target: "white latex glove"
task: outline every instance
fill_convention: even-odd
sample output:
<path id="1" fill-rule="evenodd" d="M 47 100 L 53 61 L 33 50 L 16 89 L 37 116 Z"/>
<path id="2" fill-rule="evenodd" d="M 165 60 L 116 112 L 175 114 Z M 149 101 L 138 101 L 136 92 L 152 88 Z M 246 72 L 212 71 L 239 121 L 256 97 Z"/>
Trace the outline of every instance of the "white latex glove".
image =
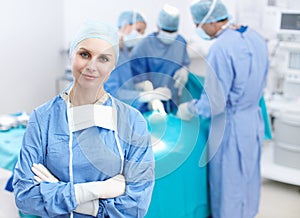
<path id="1" fill-rule="evenodd" d="M 126 185 L 125 182 L 125 178 L 123 175 L 119 174 L 117 175 L 104 181 L 100 181 L 76 184 L 74 185 L 75 193 L 76 200 L 78 204 L 100 198 L 101 199 L 115 198 L 124 194 Z"/>
<path id="2" fill-rule="evenodd" d="M 176 116 L 181 119 L 184 120 L 188 121 L 189 120 L 193 117 L 193 114 L 189 111 L 188 106 L 188 102 L 184 102 L 186 103 L 183 103 L 178 106 L 178 110 Z"/>
<path id="3" fill-rule="evenodd" d="M 152 91 L 153 89 L 153 85 L 151 81 L 148 80 L 135 84 L 135 89 L 138 91 Z"/>
<path id="4" fill-rule="evenodd" d="M 188 71 L 182 67 L 183 68 L 181 68 L 175 72 L 174 76 L 173 77 L 173 78 L 175 81 L 174 87 L 178 89 L 178 95 L 181 96 L 182 92 L 183 89 L 185 85 L 188 80 Z"/>
<path id="5" fill-rule="evenodd" d="M 84 202 L 78 205 L 74 211 L 78 213 L 89 215 L 91 215 L 95 217 L 96 217 L 99 209 L 99 199 L 95 199 L 95 200 Z"/>
<path id="6" fill-rule="evenodd" d="M 165 87 L 160 87 L 150 91 L 144 91 L 140 93 L 139 97 L 139 101 L 142 102 L 150 102 L 156 99 L 164 101 L 170 100 L 172 96 L 171 90 L 169 88 Z"/>
<path id="7" fill-rule="evenodd" d="M 31 171 L 35 174 L 34 179 L 38 182 L 53 182 L 51 183 L 59 182 L 59 180 L 49 172 L 49 171 L 44 165 L 40 164 L 38 164 L 34 163 L 31 169 L 33 170 Z"/>
<path id="8" fill-rule="evenodd" d="M 156 99 L 148 103 L 148 109 L 151 110 L 159 111 L 161 114 L 166 115 L 166 112 L 163 104 L 160 100 Z"/>
<path id="9" fill-rule="evenodd" d="M 40 164 L 36 164 L 34 163 L 32 167 L 32 170 L 35 175 L 34 178 L 37 182 L 59 182 L 59 180 L 50 173 L 50 172 L 44 165 Z M 78 213 L 95 216 L 97 215 L 99 208 L 99 199 L 95 199 L 95 200 L 88 201 L 78 205 L 74 211 Z"/>

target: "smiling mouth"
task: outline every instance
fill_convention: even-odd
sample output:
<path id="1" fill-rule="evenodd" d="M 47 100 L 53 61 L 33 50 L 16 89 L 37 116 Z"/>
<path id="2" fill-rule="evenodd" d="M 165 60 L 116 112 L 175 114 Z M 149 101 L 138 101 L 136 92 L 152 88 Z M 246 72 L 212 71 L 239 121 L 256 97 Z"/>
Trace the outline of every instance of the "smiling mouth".
<path id="1" fill-rule="evenodd" d="M 97 77 L 92 75 L 84 74 L 82 74 L 83 77 L 87 79 L 96 79 Z"/>

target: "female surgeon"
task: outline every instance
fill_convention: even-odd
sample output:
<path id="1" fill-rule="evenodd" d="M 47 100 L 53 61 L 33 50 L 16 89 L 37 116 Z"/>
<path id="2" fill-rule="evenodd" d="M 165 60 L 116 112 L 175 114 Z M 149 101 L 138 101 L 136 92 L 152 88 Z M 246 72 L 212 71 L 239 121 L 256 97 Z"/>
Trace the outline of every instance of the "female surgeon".
<path id="1" fill-rule="evenodd" d="M 213 218 L 254 218 L 258 212 L 260 195 L 260 163 L 261 149 L 264 132 L 264 127 L 259 101 L 263 94 L 267 76 L 269 63 L 266 42 L 257 32 L 246 26 L 231 25 L 226 7 L 220 0 L 197 0 L 190 5 L 191 13 L 199 35 L 205 39 L 215 38 L 215 42 L 211 47 L 206 59 L 211 69 L 207 71 L 204 87 L 205 91 L 199 100 L 195 100 L 181 104 L 177 114 L 181 119 L 188 120 L 194 115 L 201 115 L 212 119 L 216 125 L 210 129 L 209 144 L 208 168 L 211 208 Z M 220 137 L 210 137 L 214 134 Z"/>
<path id="2" fill-rule="evenodd" d="M 18 161 L 14 173 L 13 183 L 16 203 L 19 209 L 24 213 L 32 214 L 44 217 L 135 217 L 144 217 L 150 203 L 154 182 L 154 165 L 152 149 L 146 122 L 138 111 L 112 97 L 104 91 L 103 85 L 109 76 L 117 61 L 119 52 L 117 31 L 112 27 L 101 22 L 89 21 L 84 24 L 71 43 L 70 54 L 72 62 L 73 85 L 59 95 L 34 110 L 28 123 Z"/>
<path id="3" fill-rule="evenodd" d="M 126 98 L 126 91 L 123 98 L 122 92 L 117 92 L 122 86 L 132 78 L 132 74 L 130 66 L 130 54 L 133 48 L 140 40 L 145 32 L 146 28 L 146 22 L 143 16 L 139 12 L 135 11 L 123 11 L 119 16 L 118 20 L 119 38 L 119 56 L 116 68 L 111 74 L 108 80 L 106 81 L 105 86 L 106 91 L 115 97 L 118 93 L 118 99 Z"/>

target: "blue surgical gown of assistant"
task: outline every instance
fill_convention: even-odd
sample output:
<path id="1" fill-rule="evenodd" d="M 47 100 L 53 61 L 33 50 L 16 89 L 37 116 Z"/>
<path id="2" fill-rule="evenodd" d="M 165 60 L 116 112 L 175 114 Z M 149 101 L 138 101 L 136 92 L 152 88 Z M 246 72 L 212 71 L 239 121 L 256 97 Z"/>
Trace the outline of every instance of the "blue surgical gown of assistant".
<path id="1" fill-rule="evenodd" d="M 123 49 L 120 48 L 118 62 L 116 67 L 112 72 L 109 78 L 105 83 L 105 90 L 115 97 L 116 97 L 117 94 L 119 89 L 122 88 L 123 84 L 125 84 L 132 78 L 132 74 L 130 64 L 130 53 L 131 49 L 126 47 L 121 48 Z"/>
<path id="2" fill-rule="evenodd" d="M 262 96 L 266 81 L 269 63 L 266 42 L 259 34 L 249 28 L 242 26 L 239 30 L 227 29 L 219 36 L 211 47 L 207 57 L 207 61 L 211 68 L 207 73 L 204 86 L 205 91 L 199 100 L 190 104 L 190 110 L 196 112 L 201 115 L 218 118 L 223 114 L 225 122 L 222 127 L 211 128 L 210 132 L 224 130 L 218 149 L 211 148 L 212 143 L 209 144 L 211 150 L 215 149 L 215 152 L 210 152 L 208 167 L 211 209 L 213 218 L 253 218 L 258 213 L 260 194 L 260 161 L 262 141 L 264 136 L 264 130 L 262 114 L 259 105 L 259 101 Z M 219 83 L 221 88 L 217 88 Z"/>
<path id="3" fill-rule="evenodd" d="M 176 39 L 170 44 L 166 44 L 161 41 L 157 36 L 157 32 L 156 32 L 149 35 L 142 40 L 138 45 L 134 47 L 131 53 L 131 66 L 132 74 L 134 77 L 134 82 L 139 82 L 143 81 L 148 80 L 152 82 L 154 88 L 161 87 L 167 87 L 171 90 L 172 94 L 172 103 L 177 104 L 179 100 L 178 91 L 174 86 L 175 80 L 172 78 L 177 70 L 184 67 L 186 70 L 190 63 L 190 60 L 187 51 L 187 43 L 181 35 L 177 35 Z M 144 108 L 140 110 L 143 112 L 147 109 Z"/>
<path id="4" fill-rule="evenodd" d="M 129 48 L 125 47 L 121 49 L 120 50 L 119 57 L 117 66 L 116 67 L 112 72 L 108 80 L 106 81 L 104 86 L 106 91 L 116 98 L 134 107 L 138 108 L 141 104 L 138 100 L 140 92 L 134 89 L 134 81 L 131 69 L 131 57 L 130 55 L 132 48 Z"/>
<path id="5" fill-rule="evenodd" d="M 24 213 L 37 215 L 43 217 L 70 217 L 70 212 L 74 210 L 77 206 L 74 189 L 74 184 L 95 181 L 102 181 L 120 173 L 122 163 L 114 135 L 114 131 L 99 127 L 91 127 L 84 130 L 73 132 L 72 156 L 73 182 L 70 182 L 69 165 L 71 152 L 69 150 L 69 133 L 66 104 L 62 96 L 58 96 L 34 110 L 28 123 L 15 171 L 13 183 L 16 202 L 19 209 Z M 126 180 L 126 193 L 122 196 L 110 199 L 99 199 L 98 217 L 144 217 L 149 206 L 154 183 L 154 160 L 146 121 L 138 111 L 114 98 L 117 115 L 117 123 L 118 135 L 124 159 L 124 167 L 123 174 Z M 31 169 L 33 163 L 43 163 L 60 182 L 54 183 L 43 182 L 39 183 L 34 181 L 34 175 Z M 87 215 L 80 214 L 74 212 L 74 217 L 92 217 Z M 112 97 L 106 101 L 105 105 L 112 105 Z"/>

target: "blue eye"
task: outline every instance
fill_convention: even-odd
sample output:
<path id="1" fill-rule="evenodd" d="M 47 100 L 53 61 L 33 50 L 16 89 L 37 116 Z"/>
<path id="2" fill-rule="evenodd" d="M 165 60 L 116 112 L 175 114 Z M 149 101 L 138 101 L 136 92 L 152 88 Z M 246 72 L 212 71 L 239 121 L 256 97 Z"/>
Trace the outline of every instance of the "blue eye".
<path id="1" fill-rule="evenodd" d="M 105 56 L 101 56 L 100 59 L 101 62 L 108 62 L 110 60 Z"/>
<path id="2" fill-rule="evenodd" d="M 85 58 L 89 58 L 90 57 L 89 53 L 85 52 L 81 52 L 80 55 L 81 57 Z"/>

